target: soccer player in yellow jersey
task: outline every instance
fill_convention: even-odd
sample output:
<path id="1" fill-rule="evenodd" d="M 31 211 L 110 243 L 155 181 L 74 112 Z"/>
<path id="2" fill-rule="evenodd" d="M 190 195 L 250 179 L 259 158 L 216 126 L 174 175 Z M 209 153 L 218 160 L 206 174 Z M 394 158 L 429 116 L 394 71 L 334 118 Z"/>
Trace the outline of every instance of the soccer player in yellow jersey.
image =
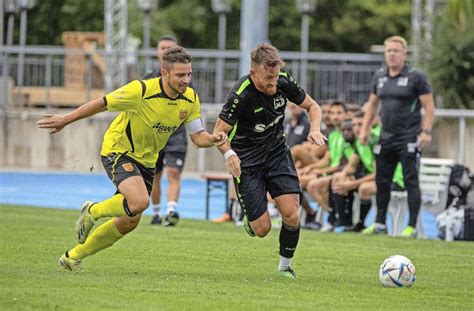
<path id="1" fill-rule="evenodd" d="M 183 122 L 193 143 L 200 147 L 221 146 L 227 139 L 226 133 L 220 132 L 212 134 L 205 131 L 200 120 L 200 102 L 196 91 L 189 87 L 192 72 L 191 57 L 183 47 L 176 46 L 164 52 L 161 70 L 162 77 L 141 81 L 137 79 L 99 99 L 91 101 L 64 115 L 47 114 L 37 122 L 38 127 L 52 129 L 51 133 L 57 133 L 68 124 L 104 111 L 122 111 L 113 121 L 105 134 L 101 152 L 102 163 L 109 177 L 117 188 L 116 194 L 107 200 L 100 202 L 85 201 L 81 208 L 81 214 L 76 224 L 76 236 L 79 244 L 67 251 L 60 259 L 59 264 L 67 270 L 78 270 L 82 259 L 108 247 L 138 226 L 142 212 L 149 206 L 149 194 L 152 188 L 154 168 L 159 152 L 165 145 L 170 136 Z M 104 216 L 113 218 L 98 227 L 89 235 L 96 221 Z"/>

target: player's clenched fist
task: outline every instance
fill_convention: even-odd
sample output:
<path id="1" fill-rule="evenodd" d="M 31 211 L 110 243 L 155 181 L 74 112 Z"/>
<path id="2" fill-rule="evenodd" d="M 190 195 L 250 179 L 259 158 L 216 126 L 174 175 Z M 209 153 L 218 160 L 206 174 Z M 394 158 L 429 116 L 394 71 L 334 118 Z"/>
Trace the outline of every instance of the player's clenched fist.
<path id="1" fill-rule="evenodd" d="M 213 134 L 212 133 L 211 137 L 215 146 L 220 146 L 224 144 L 227 141 L 228 137 L 224 132 L 217 132 Z"/>

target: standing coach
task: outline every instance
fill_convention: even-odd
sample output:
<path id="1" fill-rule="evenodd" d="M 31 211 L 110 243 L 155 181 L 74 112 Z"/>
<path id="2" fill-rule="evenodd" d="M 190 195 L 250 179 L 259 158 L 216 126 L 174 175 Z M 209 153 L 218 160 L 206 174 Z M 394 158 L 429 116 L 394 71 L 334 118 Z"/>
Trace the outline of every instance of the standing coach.
<path id="1" fill-rule="evenodd" d="M 381 103 L 381 116 L 382 130 L 379 142 L 373 149 L 376 156 L 376 178 L 377 192 L 376 196 L 377 210 L 376 222 L 371 226 L 365 229 L 362 233 L 369 234 L 386 233 L 386 215 L 391 193 L 392 178 L 398 161 L 402 163 L 405 184 L 408 194 L 409 222 L 407 227 L 402 231 L 401 235 L 407 237 L 416 237 L 416 224 L 421 202 L 421 197 L 418 176 L 419 160 L 421 152 L 431 142 L 432 128 L 435 110 L 432 89 L 424 74 L 406 64 L 407 48 L 407 43 L 405 39 L 399 36 L 391 36 L 384 41 L 386 67 L 377 71 L 373 77 L 371 92 L 367 103 L 367 107 L 360 139 L 362 143 L 367 143 L 370 133 L 371 125 L 377 111 L 379 99 Z M 424 116 L 421 115 L 421 108 L 424 108 Z"/>

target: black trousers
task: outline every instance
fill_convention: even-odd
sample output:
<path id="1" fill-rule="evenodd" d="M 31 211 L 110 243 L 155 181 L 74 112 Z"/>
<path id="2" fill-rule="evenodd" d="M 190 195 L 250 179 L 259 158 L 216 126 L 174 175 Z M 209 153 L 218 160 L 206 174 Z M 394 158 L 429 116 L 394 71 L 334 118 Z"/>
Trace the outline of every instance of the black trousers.
<path id="1" fill-rule="evenodd" d="M 398 162 L 401 162 L 403 173 L 403 177 L 408 197 L 408 204 L 410 216 L 408 225 L 415 227 L 421 203 L 421 197 L 418 176 L 420 153 L 415 143 L 409 143 L 395 147 L 384 147 L 383 144 L 375 146 L 374 151 L 376 155 L 376 179 L 377 191 L 376 195 L 377 211 L 376 223 L 386 224 L 386 215 L 391 193 L 391 187 L 394 174 Z"/>

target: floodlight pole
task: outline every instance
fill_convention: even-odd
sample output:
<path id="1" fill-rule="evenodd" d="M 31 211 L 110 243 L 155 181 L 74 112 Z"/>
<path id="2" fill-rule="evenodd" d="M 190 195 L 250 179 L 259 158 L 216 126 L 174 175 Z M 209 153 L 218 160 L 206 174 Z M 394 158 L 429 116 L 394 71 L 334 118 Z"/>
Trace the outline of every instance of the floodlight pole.
<path id="1" fill-rule="evenodd" d="M 136 0 L 137 4 L 139 8 L 143 13 L 144 16 L 143 21 L 143 49 L 145 52 L 145 70 L 148 70 L 150 67 L 150 59 L 147 53 L 150 48 L 150 23 L 151 13 L 156 10 L 157 6 L 157 0 Z"/>
<path id="2" fill-rule="evenodd" d="M 13 43 L 14 23 L 14 16 L 17 11 L 17 5 L 16 0 L 3 0 L 2 7 L 3 11 L 8 17 L 7 24 L 7 28 L 6 45 L 10 47 Z M 2 58 L 3 56 L 3 61 L 2 76 L 7 77 L 9 73 L 8 58 L 8 53 L 3 53 Z M 2 16 L 3 19 L 3 13 Z M 3 26 L 3 21 L 2 24 Z"/>
<path id="3" fill-rule="evenodd" d="M 316 10 L 317 0 L 296 0 L 296 6 L 300 14 L 302 15 L 300 53 L 301 53 L 300 68 L 299 82 L 302 88 L 306 90 L 307 84 L 307 68 L 308 62 L 309 40 L 309 14 L 314 13 Z"/>
<path id="4" fill-rule="evenodd" d="M 27 12 L 26 8 L 21 8 L 20 15 L 20 34 L 19 43 L 20 51 L 18 57 L 17 80 L 17 87 L 21 87 L 23 86 L 24 74 L 24 49 L 26 42 L 27 17 Z"/>
<path id="5" fill-rule="evenodd" d="M 143 40 L 143 47 L 146 53 L 147 52 L 150 48 L 150 11 L 148 11 L 150 10 L 144 11 L 144 19 Z M 150 60 L 148 55 L 146 54 L 145 57 L 145 70 L 149 70 L 150 66 Z"/>
<path id="6" fill-rule="evenodd" d="M 242 0 L 241 10 L 240 45 L 240 52 L 239 75 L 241 76 L 249 73 L 251 64 L 250 57 L 250 52 L 257 45 L 268 41 L 268 24 L 269 0 Z"/>
<path id="7" fill-rule="evenodd" d="M 216 63 L 215 83 L 214 102 L 218 103 L 222 102 L 223 98 L 223 92 L 224 70 L 224 58 L 222 53 L 226 48 L 226 35 L 227 13 L 230 13 L 232 8 L 230 0 L 213 0 L 211 1 L 213 12 L 219 15 L 218 24 L 218 53 Z"/>
<path id="8" fill-rule="evenodd" d="M 300 49 L 302 56 L 300 66 L 300 77 L 299 82 L 302 88 L 306 90 L 307 82 L 307 67 L 308 61 L 309 39 L 309 18 L 308 14 L 302 14 L 301 37 L 301 45 Z"/>

